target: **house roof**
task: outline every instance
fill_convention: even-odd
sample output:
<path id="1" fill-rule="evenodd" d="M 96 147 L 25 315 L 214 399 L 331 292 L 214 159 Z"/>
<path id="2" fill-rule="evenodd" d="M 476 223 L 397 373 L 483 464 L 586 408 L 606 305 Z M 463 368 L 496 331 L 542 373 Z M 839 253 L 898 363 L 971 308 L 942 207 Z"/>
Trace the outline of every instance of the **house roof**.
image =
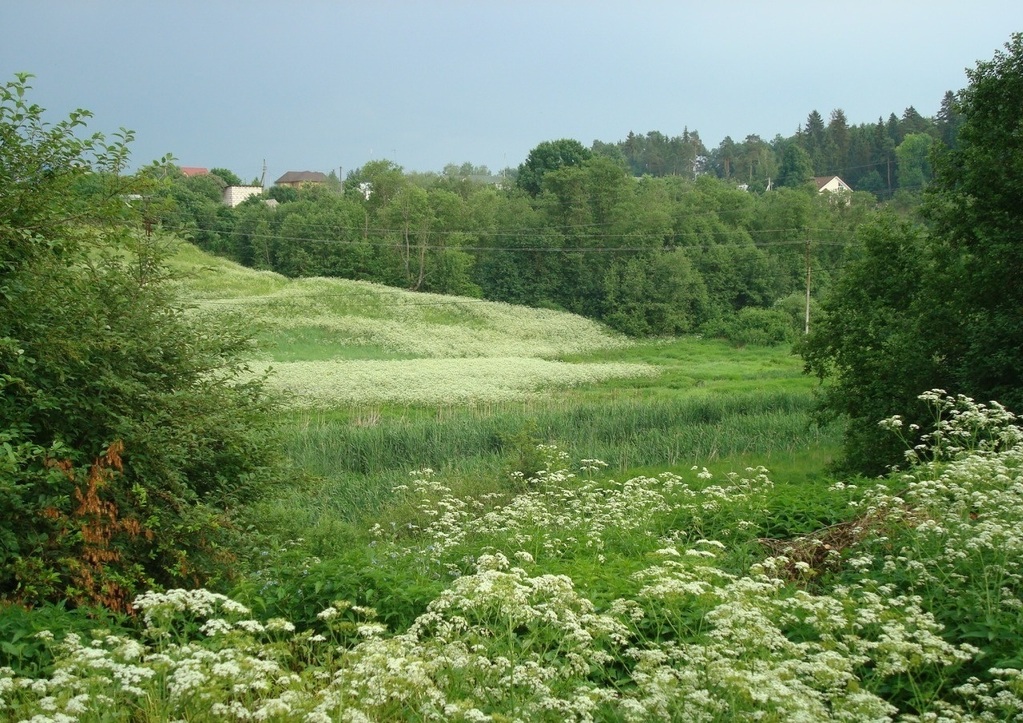
<path id="1" fill-rule="evenodd" d="M 837 184 L 840 189 L 846 189 L 851 190 L 851 187 L 839 177 L 835 175 L 825 176 L 815 177 L 814 180 L 817 190 L 819 191 L 823 189 L 833 181 L 837 180 Z"/>
<path id="2" fill-rule="evenodd" d="M 327 176 L 321 172 L 303 171 L 289 171 L 274 182 L 277 184 L 309 183 L 323 183 L 327 181 Z"/>
<path id="3" fill-rule="evenodd" d="M 209 174 L 209 170 L 207 168 L 199 167 L 190 167 L 180 166 L 180 172 L 187 177 L 200 176 Z"/>

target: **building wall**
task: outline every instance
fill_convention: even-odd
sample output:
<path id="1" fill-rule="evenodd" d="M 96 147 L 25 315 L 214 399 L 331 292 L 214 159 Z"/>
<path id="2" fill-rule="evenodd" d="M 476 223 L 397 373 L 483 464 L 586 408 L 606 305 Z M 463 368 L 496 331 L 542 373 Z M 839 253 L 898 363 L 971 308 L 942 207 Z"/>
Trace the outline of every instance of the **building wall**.
<path id="1" fill-rule="evenodd" d="M 836 177 L 832 179 L 819 190 L 822 192 L 827 191 L 831 192 L 846 191 L 851 191 L 851 188 L 844 183 L 840 178 Z"/>
<path id="2" fill-rule="evenodd" d="M 235 207 L 250 197 L 261 194 L 264 189 L 260 186 L 227 186 L 223 192 L 223 203 L 230 207 Z"/>

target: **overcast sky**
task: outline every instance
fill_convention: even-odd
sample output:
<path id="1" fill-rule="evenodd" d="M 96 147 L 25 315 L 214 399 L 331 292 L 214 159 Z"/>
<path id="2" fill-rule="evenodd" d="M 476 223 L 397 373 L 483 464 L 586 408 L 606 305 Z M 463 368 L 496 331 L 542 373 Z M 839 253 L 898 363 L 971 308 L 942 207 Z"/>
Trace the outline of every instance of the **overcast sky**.
<path id="1" fill-rule="evenodd" d="M 851 124 L 870 123 L 912 105 L 925 117 L 936 114 L 944 92 L 966 86 L 965 69 L 993 56 L 1023 24 L 1021 0 L 816 0 L 654 2 L 647 0 L 382 1 L 252 0 L 0 0 L 0 75 L 5 83 L 19 70 L 34 73 L 32 98 L 58 119 L 77 106 L 95 112 L 89 128 L 109 133 L 125 126 L 137 132 L 132 158 L 137 167 L 170 152 L 180 165 L 230 168 L 246 180 L 259 176 L 265 158 L 268 183 L 289 170 L 349 171 L 372 159 L 391 159 L 409 171 L 439 171 L 448 163 L 485 164 L 495 171 L 521 163 L 536 143 L 559 138 L 613 142 L 654 129 L 672 137 L 695 129 L 710 149 L 726 137 L 792 135 L 813 109 L 825 118 L 841 107 Z"/>

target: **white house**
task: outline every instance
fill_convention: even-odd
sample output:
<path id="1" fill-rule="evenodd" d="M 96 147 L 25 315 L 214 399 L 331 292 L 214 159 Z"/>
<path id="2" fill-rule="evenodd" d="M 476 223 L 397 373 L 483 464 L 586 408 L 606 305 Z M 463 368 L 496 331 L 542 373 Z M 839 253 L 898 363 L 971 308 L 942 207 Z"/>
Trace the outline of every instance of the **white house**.
<path id="1" fill-rule="evenodd" d="M 815 177 L 814 180 L 819 193 L 828 192 L 834 193 L 841 192 L 852 192 L 852 188 L 837 176 L 823 176 L 821 177 Z"/>
<path id="2" fill-rule="evenodd" d="M 233 208 L 252 196 L 258 195 L 263 192 L 262 186 L 228 186 L 223 190 L 222 199 L 223 203 L 228 206 Z"/>

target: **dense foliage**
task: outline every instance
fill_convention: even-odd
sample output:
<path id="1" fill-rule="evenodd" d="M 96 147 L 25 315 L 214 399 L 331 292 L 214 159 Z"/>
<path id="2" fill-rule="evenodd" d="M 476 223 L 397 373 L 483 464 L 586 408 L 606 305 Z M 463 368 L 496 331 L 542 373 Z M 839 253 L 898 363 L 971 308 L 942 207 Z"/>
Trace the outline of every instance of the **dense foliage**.
<path id="1" fill-rule="evenodd" d="M 0 605 L 58 600 L 124 609 L 136 593 L 158 584 L 202 584 L 227 569 L 234 510 L 259 492 L 262 471 L 272 458 L 271 448 L 261 443 L 263 398 L 258 384 L 237 382 L 238 354 L 247 348 L 247 338 L 229 325 L 212 328 L 179 308 L 169 284 L 158 237 L 146 234 L 135 207 L 148 191 L 136 178 L 122 176 L 132 134 L 123 132 L 108 142 L 102 135 L 78 136 L 89 114 L 81 110 L 53 126 L 44 120 L 42 109 L 28 100 L 28 76 L 20 76 L 0 88 L 0 489 Z"/>
<path id="2" fill-rule="evenodd" d="M 255 198 L 231 210 L 219 201 L 217 177 L 172 176 L 163 194 L 174 206 L 160 215 L 163 225 L 194 240 L 201 247 L 252 267 L 277 271 L 291 277 L 323 276 L 370 281 L 418 291 L 457 295 L 576 312 L 634 336 L 704 332 L 722 335 L 734 327 L 730 319 L 743 308 L 779 312 L 772 315 L 747 314 L 741 324 L 773 323 L 788 311 L 792 333 L 804 329 L 804 314 L 791 306 L 792 297 L 805 299 L 808 280 L 814 299 L 824 291 L 841 268 L 856 228 L 868 217 L 876 201 L 870 194 L 853 194 L 840 201 L 811 187 L 783 188 L 759 196 L 711 175 L 633 178 L 623 166 L 602 155 L 591 155 L 575 142 L 539 145 L 518 175 L 534 178 L 529 187 L 500 188 L 455 176 L 409 176 L 389 162 L 373 162 L 352 173 L 345 182 L 271 193 L 276 207 Z M 778 333 L 764 327 L 760 337 L 775 339 Z"/>
<path id="3" fill-rule="evenodd" d="M 1023 36 L 1015 35 L 1004 51 L 969 72 L 970 85 L 957 96 L 955 108 L 960 119 L 956 148 L 938 146 L 935 153 L 935 178 L 926 195 L 923 209 L 928 227 L 916 227 L 889 218 L 871 225 L 861 234 L 862 256 L 849 266 L 824 303 L 825 317 L 814 329 L 803 352 L 809 369 L 828 381 L 823 406 L 851 419 L 847 447 L 849 461 L 859 470 L 876 473 L 899 461 L 899 454 L 876 425 L 878 420 L 899 412 L 919 426 L 927 420 L 925 410 L 912 400 L 921 389 L 942 387 L 980 399 L 994 399 L 1017 411 L 1023 407 L 1023 289 L 1018 282 L 1023 266 L 1020 229 L 1023 223 L 1023 121 L 1016 109 L 1023 106 Z"/>

